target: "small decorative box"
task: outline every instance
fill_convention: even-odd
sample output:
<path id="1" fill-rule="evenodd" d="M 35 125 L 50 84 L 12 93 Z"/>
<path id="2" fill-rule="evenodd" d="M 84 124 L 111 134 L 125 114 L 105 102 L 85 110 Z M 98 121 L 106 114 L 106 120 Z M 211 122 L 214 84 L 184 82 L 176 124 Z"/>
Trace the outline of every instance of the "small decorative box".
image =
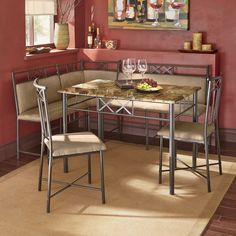
<path id="1" fill-rule="evenodd" d="M 116 49 L 117 47 L 117 40 L 105 40 L 105 47 L 108 49 Z"/>

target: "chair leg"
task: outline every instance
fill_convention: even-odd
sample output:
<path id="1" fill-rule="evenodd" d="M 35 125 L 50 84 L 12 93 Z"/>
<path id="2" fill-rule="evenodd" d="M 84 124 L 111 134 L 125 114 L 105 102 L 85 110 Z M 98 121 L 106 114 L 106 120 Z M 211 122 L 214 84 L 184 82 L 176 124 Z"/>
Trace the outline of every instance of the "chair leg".
<path id="1" fill-rule="evenodd" d="M 88 154 L 88 183 L 91 184 L 91 154 Z"/>
<path id="2" fill-rule="evenodd" d="M 101 114 L 101 135 L 102 133 L 101 138 L 104 142 L 104 114 Z"/>
<path id="3" fill-rule="evenodd" d="M 80 114 L 79 110 L 76 114 L 77 116 L 78 117 L 74 119 L 77 119 L 78 131 L 80 128 Z"/>
<path id="4" fill-rule="evenodd" d="M 159 122 L 159 128 L 160 130 L 163 126 L 163 121 L 161 119 Z M 163 116 L 163 114 L 161 113 L 159 113 L 159 118 L 162 118 Z"/>
<path id="5" fill-rule="evenodd" d="M 216 129 L 216 143 L 217 151 L 219 166 L 219 174 L 222 175 L 222 170 L 221 155 L 220 141 L 219 134 L 219 128 L 217 124 Z"/>
<path id="6" fill-rule="evenodd" d="M 208 151 L 208 144 L 206 139 L 204 143 L 205 151 L 206 166 L 207 174 L 207 182 L 208 192 L 211 192 L 211 188 L 210 177 L 209 162 Z"/>
<path id="7" fill-rule="evenodd" d="M 160 147 L 159 162 L 159 184 L 162 184 L 162 169 L 163 155 L 163 138 L 164 137 L 160 136 Z"/>
<path id="8" fill-rule="evenodd" d="M 62 133 L 63 133 L 63 121 L 61 117 L 59 120 L 59 132 Z"/>
<path id="9" fill-rule="evenodd" d="M 50 202 L 51 198 L 51 187 L 52 171 L 52 159 L 51 150 L 50 152 L 49 159 L 48 174 L 48 186 L 47 201 L 47 213 L 50 213 L 50 204 L 51 200 Z"/>
<path id="10" fill-rule="evenodd" d="M 147 117 L 146 119 L 147 115 L 147 111 L 145 111 L 145 138 L 146 150 L 149 150 L 149 125 Z"/>
<path id="11" fill-rule="evenodd" d="M 83 130 L 86 131 L 88 130 L 88 112 L 86 111 L 85 110 L 84 115 L 85 116 L 84 123 Z"/>
<path id="12" fill-rule="evenodd" d="M 102 203 L 105 204 L 105 191 L 104 176 L 104 166 L 103 155 L 103 151 L 100 151 L 100 169 L 101 183 L 101 187 L 102 199 Z"/>
<path id="13" fill-rule="evenodd" d="M 90 112 L 87 112 L 87 130 L 90 131 L 91 130 L 90 123 Z M 88 107 L 88 109 L 89 109 L 89 108 Z"/>
<path id="14" fill-rule="evenodd" d="M 19 160 L 20 156 L 20 133 L 19 135 L 20 129 L 20 122 L 17 118 L 16 125 L 16 147 L 17 151 L 16 149 L 17 155 L 17 160 Z"/>
<path id="15" fill-rule="evenodd" d="M 193 143 L 193 147 L 192 162 L 192 166 L 195 170 L 197 165 L 198 150 L 198 144 L 197 143 Z"/>
<path id="16" fill-rule="evenodd" d="M 122 116 L 117 116 L 117 122 L 119 137 L 119 139 L 122 140 L 123 129 L 123 125 L 124 117 Z M 121 114 L 123 114 L 123 108 L 121 111 Z"/>
<path id="17" fill-rule="evenodd" d="M 43 139 L 42 137 L 41 145 L 40 160 L 39 176 L 38 183 L 38 191 L 41 191 L 42 185 L 42 176 L 43 170 L 44 154 L 44 144 Z"/>
<path id="18" fill-rule="evenodd" d="M 175 168 L 177 168 L 177 141 L 174 142 L 174 146 L 175 160 Z"/>
<path id="19" fill-rule="evenodd" d="M 64 173 L 68 173 L 69 172 L 69 168 L 68 164 L 69 166 L 68 162 L 68 158 L 66 157 L 64 158 L 63 159 L 63 163 Z"/>

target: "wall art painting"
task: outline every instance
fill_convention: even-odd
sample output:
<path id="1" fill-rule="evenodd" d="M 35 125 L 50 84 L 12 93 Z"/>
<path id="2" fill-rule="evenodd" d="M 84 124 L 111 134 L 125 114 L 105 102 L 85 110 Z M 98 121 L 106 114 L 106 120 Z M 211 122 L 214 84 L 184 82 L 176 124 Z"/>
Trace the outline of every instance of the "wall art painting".
<path id="1" fill-rule="evenodd" d="M 108 0 L 108 24 L 109 28 L 126 29 L 156 30 L 188 30 L 189 26 L 189 0 Z"/>

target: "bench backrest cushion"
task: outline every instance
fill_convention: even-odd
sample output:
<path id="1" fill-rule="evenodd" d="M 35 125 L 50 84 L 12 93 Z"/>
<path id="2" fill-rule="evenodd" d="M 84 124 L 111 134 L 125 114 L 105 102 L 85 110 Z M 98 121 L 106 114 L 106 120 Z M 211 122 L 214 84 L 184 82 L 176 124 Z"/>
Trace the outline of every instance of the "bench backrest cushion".
<path id="1" fill-rule="evenodd" d="M 85 79 L 84 78 L 84 72 L 82 71 L 73 71 L 75 72 L 70 72 L 63 74 L 60 75 L 60 79 L 62 88 L 63 89 L 70 87 L 77 84 L 84 83 Z"/>
<path id="2" fill-rule="evenodd" d="M 61 99 L 61 95 L 57 91 L 61 89 L 61 86 L 60 81 L 58 75 L 55 75 L 45 78 L 39 80 L 38 83 L 47 87 L 47 99 L 48 103 L 51 103 L 57 101 Z"/>
<path id="3" fill-rule="evenodd" d="M 112 80 L 112 81 L 116 80 L 117 76 L 117 72 L 112 71 L 96 70 L 84 70 L 85 82 L 86 82 L 97 79 Z"/>
<path id="4" fill-rule="evenodd" d="M 19 114 L 31 109 L 37 107 L 38 103 L 37 105 L 36 91 L 33 85 L 33 81 L 29 81 L 25 82 L 16 84 L 16 92 L 18 104 Z"/>

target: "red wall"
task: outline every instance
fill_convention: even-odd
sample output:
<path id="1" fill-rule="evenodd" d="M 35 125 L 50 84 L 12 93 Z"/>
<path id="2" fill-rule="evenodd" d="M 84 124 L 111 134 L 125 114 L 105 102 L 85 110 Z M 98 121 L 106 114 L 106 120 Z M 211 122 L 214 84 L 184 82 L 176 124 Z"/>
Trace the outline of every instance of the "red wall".
<path id="1" fill-rule="evenodd" d="M 223 128 L 236 128 L 236 99 L 234 96 L 236 88 L 236 84 L 234 80 L 236 69 L 236 28 L 234 10 L 236 7 L 236 0 L 228 0 L 224 1 L 220 0 L 190 0 L 190 31 L 151 31 L 125 30 L 109 29 L 107 26 L 107 0 L 86 0 L 86 30 L 91 21 L 91 7 L 94 7 L 94 20 L 97 26 L 101 28 L 103 38 L 108 39 L 118 39 L 120 42 L 120 49 L 149 50 L 176 50 L 182 47 L 183 42 L 191 40 L 193 32 L 203 31 L 205 41 L 215 44 L 220 53 L 221 65 L 221 70 L 224 76 L 224 82 L 220 120 L 220 126 Z"/>
<path id="2" fill-rule="evenodd" d="M 23 68 L 38 67 L 49 64 L 64 63 L 76 60 L 77 53 L 58 56 L 48 57 L 30 60 L 25 60 L 25 35 L 24 12 L 24 0 L 17 1 L 1 0 L 0 15 L 0 85 L 0 147 L 5 144 L 15 141 L 16 134 L 15 109 L 11 77 L 11 72 L 14 70 Z M 36 126 L 32 125 L 23 126 L 23 136 L 35 130 Z"/>

